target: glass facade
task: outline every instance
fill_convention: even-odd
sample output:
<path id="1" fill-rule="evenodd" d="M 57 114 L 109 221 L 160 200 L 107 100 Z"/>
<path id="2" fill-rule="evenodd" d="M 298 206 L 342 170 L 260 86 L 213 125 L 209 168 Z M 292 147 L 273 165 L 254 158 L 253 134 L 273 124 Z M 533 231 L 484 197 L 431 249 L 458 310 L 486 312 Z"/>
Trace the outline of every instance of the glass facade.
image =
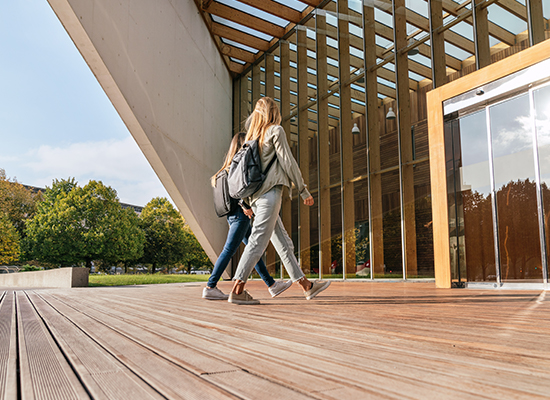
<path id="1" fill-rule="evenodd" d="M 280 106 L 287 137 L 315 202 L 313 207 L 305 207 L 294 190 L 284 201 L 281 215 L 294 243 L 296 254 L 305 273 L 312 278 L 357 279 L 432 279 L 434 275 L 434 255 L 426 92 L 511 55 L 541 40 L 540 33 L 530 38 L 532 27 L 543 25 L 543 40 L 548 36 L 546 21 L 540 14 L 530 22 L 496 0 L 490 6 L 472 10 L 470 4 L 396 0 L 384 3 L 347 0 L 322 2 L 279 40 L 273 40 L 270 49 L 236 77 L 235 117 L 243 121 L 259 96 L 273 96 Z M 543 261 L 537 239 L 542 232 L 550 243 L 548 229 L 539 228 L 539 218 L 546 226 L 550 217 L 537 215 L 539 206 L 550 202 L 546 180 L 550 178 L 550 162 L 544 164 L 547 141 L 546 121 L 550 113 L 537 112 L 538 139 L 528 139 L 518 124 L 513 133 L 511 121 L 522 121 L 529 116 L 532 103 L 541 110 L 548 110 L 550 94 L 541 90 L 530 95 L 492 105 L 488 108 L 449 118 L 445 123 L 451 248 L 452 280 L 458 287 L 467 281 L 494 282 L 500 272 L 502 280 L 541 280 Z M 276 272 L 281 271 L 276 257 L 267 252 Z M 540 158 L 540 185 L 536 180 L 535 161 Z M 514 190 L 522 187 L 517 203 L 511 202 Z M 510 168 L 511 163 L 530 164 L 529 168 Z M 504 255 L 506 268 L 498 271 L 496 267 Z"/>

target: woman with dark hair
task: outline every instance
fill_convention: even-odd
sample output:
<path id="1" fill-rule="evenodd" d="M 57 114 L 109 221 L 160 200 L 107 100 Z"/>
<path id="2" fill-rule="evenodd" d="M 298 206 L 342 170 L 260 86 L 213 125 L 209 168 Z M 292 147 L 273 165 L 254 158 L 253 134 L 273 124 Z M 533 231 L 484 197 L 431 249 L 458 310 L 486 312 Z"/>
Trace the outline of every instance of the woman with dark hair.
<path id="1" fill-rule="evenodd" d="M 237 250 L 242 241 L 246 246 L 251 232 L 250 218 L 244 214 L 243 209 L 250 208 L 247 204 L 241 201 L 239 206 L 232 212 L 227 215 L 227 220 L 229 225 L 229 229 L 226 241 L 223 249 L 214 266 L 211 277 L 203 291 L 202 298 L 210 300 L 227 300 L 229 297 L 216 287 L 218 282 L 232 257 Z M 271 295 L 275 297 L 283 292 L 291 286 L 292 282 L 276 281 L 270 276 L 262 259 L 260 257 L 255 267 L 257 272 L 266 284 Z M 230 169 L 231 161 L 244 142 L 245 134 L 241 132 L 235 135 L 232 140 L 222 168 L 211 179 L 212 186 L 216 186 L 216 178 L 222 171 Z"/>
<path id="2" fill-rule="evenodd" d="M 238 265 L 234 279 L 235 283 L 228 301 L 237 304 L 260 304 L 244 288 L 246 281 L 254 266 L 262 256 L 270 240 L 274 246 L 280 258 L 292 281 L 301 285 L 307 300 L 312 299 L 331 284 L 327 281 L 319 281 L 311 282 L 305 277 L 296 259 L 292 242 L 285 229 L 279 216 L 282 198 L 282 190 L 284 186 L 290 188 L 291 182 L 295 185 L 305 205 L 309 206 L 313 205 L 314 201 L 303 180 L 299 167 L 290 150 L 284 129 L 280 126 L 281 116 L 276 104 L 270 97 L 262 97 L 257 102 L 254 110 L 247 120 L 247 130 L 246 141 L 253 140 L 258 140 L 261 160 L 261 165 L 266 166 L 276 157 L 276 161 L 271 166 L 261 187 L 249 200 L 252 209 L 243 211 L 249 216 L 255 215 L 253 226 L 247 245 Z"/>

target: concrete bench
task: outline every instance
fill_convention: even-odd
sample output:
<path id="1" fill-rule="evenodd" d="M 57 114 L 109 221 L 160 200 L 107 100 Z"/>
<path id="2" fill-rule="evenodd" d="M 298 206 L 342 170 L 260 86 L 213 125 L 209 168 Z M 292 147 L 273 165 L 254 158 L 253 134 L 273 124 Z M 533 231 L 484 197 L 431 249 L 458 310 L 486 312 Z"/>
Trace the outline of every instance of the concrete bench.
<path id="1" fill-rule="evenodd" d="M 83 287 L 88 287 L 89 268 L 69 267 L 67 268 L 59 268 L 50 270 L 22 272 L 6 274 L 0 274 L 0 287 L 19 288 L 60 288 Z"/>

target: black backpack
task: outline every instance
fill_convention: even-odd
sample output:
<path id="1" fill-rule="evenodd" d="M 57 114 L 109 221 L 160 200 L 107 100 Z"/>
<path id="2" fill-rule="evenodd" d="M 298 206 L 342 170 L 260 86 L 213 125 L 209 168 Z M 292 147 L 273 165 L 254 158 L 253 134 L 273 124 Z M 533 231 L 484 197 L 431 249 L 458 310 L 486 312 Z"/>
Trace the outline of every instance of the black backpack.
<path id="1" fill-rule="evenodd" d="M 229 192 L 227 176 L 228 176 L 227 172 L 224 168 L 216 177 L 216 185 L 213 189 L 215 210 L 218 217 L 222 217 L 227 215 L 231 213 L 235 210 L 238 205 L 238 201 L 230 196 Z"/>
<path id="2" fill-rule="evenodd" d="M 227 179 L 228 183 L 230 196 L 237 199 L 241 199 L 249 197 L 259 190 L 264 181 L 267 174 L 270 168 L 276 159 L 276 155 L 269 163 L 265 171 L 262 171 L 260 154 L 259 149 L 259 144 L 257 140 L 251 140 L 244 143 L 239 151 L 235 155 L 232 160 L 229 172 Z"/>

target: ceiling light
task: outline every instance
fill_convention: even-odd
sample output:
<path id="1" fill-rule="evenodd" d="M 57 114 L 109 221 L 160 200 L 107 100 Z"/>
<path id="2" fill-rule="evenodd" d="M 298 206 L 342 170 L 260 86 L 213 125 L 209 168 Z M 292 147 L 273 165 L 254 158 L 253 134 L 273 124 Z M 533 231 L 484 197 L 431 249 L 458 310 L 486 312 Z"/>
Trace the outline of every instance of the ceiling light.
<path id="1" fill-rule="evenodd" d="M 351 132 L 353 133 L 351 134 L 360 134 L 360 130 L 357 125 L 357 123 L 354 123 L 354 125 Z"/>
<path id="2" fill-rule="evenodd" d="M 386 119 L 391 120 L 392 120 L 396 119 L 396 115 L 392 108 L 393 107 L 390 107 L 388 112 L 386 116 Z"/>

